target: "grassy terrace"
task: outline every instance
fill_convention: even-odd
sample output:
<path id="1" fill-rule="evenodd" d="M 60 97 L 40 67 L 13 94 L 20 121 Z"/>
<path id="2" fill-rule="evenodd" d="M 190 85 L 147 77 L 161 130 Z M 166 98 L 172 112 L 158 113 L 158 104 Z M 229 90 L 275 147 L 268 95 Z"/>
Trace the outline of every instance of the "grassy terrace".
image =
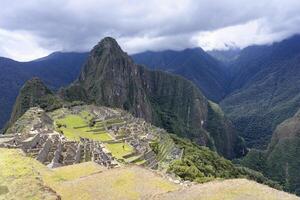
<path id="1" fill-rule="evenodd" d="M 20 150 L 10 149 L 0 149 L 0 200 L 38 200 L 42 199 L 47 200 L 57 199 L 57 195 L 61 196 L 62 200 L 68 200 L 79 199 L 83 200 L 100 199 L 140 199 L 145 196 L 163 193 L 176 190 L 180 187 L 164 179 L 152 172 L 140 167 L 125 167 L 108 170 L 92 162 L 88 162 L 69 166 L 62 167 L 51 170 L 34 159 L 24 156 Z"/>
<path id="2" fill-rule="evenodd" d="M 78 114 L 79 115 L 67 114 L 63 118 L 58 118 L 57 115 L 60 111 L 54 111 L 57 112 L 53 115 L 55 119 L 55 123 L 61 127 L 57 127 L 58 131 L 61 131 L 67 139 L 75 141 L 79 141 L 80 137 L 84 138 L 88 138 L 97 141 L 106 142 L 114 140 L 110 135 L 110 134 L 105 131 L 105 126 L 124 123 L 124 121 L 116 118 L 98 122 L 92 127 L 89 126 L 89 122 L 92 118 L 91 113 L 90 115 L 87 111 L 83 111 Z M 120 142 L 116 143 L 111 144 L 107 143 L 105 145 L 108 150 L 112 153 L 112 155 L 118 159 L 123 159 L 123 155 L 124 156 L 133 152 L 135 150 L 131 146 L 124 142 Z"/>
<path id="3" fill-rule="evenodd" d="M 88 120 L 85 120 L 82 116 L 78 115 L 66 115 L 64 118 L 56 120 L 56 124 L 66 125 L 64 126 L 66 127 L 63 126 L 58 129 L 70 140 L 80 141 L 79 140 L 79 138 L 82 137 L 92 139 L 98 141 L 103 141 L 101 142 L 112 140 L 111 136 L 103 130 L 102 129 L 101 131 L 99 127 L 89 127 L 88 124 Z"/>
<path id="4" fill-rule="evenodd" d="M 0 200 L 52 200 L 57 199 L 58 194 L 62 200 L 69 200 L 78 199 L 82 200 L 101 199 L 110 200 L 125 199 L 129 200 L 142 199 L 153 199 L 168 200 L 181 199 L 192 200 L 196 199 L 203 200 L 220 200 L 218 199 L 230 200 L 300 200 L 296 196 L 285 193 L 254 182 L 243 179 L 237 179 L 221 181 L 215 181 L 203 184 L 197 184 L 187 188 L 181 186 L 168 181 L 157 174 L 144 168 L 135 166 L 117 168 L 113 169 L 106 169 L 92 162 L 88 162 L 59 168 L 51 170 L 34 159 L 24 156 L 20 150 L 12 149 L 0 149 Z"/>

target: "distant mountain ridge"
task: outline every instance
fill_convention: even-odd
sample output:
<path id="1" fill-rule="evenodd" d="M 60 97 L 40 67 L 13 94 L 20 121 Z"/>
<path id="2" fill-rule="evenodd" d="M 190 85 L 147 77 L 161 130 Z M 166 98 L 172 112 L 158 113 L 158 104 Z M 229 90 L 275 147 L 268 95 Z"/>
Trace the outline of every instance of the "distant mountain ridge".
<path id="1" fill-rule="evenodd" d="M 221 101 L 221 105 L 225 112 L 231 118 L 246 140 L 247 144 L 251 147 L 264 148 L 270 140 L 273 131 L 279 123 L 294 115 L 300 107 L 300 35 L 295 36 L 271 45 L 255 46 L 248 47 L 242 50 L 237 60 L 232 65 L 234 74 L 230 86 L 231 93 Z"/>
<path id="2" fill-rule="evenodd" d="M 19 87 L 23 80 L 34 75 L 43 77 L 46 84 L 35 78 L 26 82 L 17 99 L 10 122 L 14 121 L 27 109 L 32 106 L 40 106 L 46 108 L 52 105 L 58 105 L 62 101 L 46 85 L 56 90 L 60 87 L 68 84 L 77 77 L 76 72 L 79 62 L 85 63 L 79 77 L 68 87 L 59 90 L 60 97 L 68 101 L 80 101 L 125 109 L 137 116 L 180 136 L 187 137 L 199 144 L 208 146 L 227 158 L 231 158 L 244 154 L 243 140 L 239 137 L 235 125 L 246 140 L 247 147 L 265 149 L 265 151 L 252 149 L 248 155 L 239 162 L 248 167 L 262 172 L 268 177 L 280 182 L 286 190 L 300 194 L 299 180 L 299 144 L 300 72 L 300 36 L 295 36 L 271 45 L 250 46 L 238 52 L 238 56 L 224 66 L 200 49 L 189 49 L 182 51 L 145 52 L 147 55 L 137 54 L 135 58 L 143 62 L 149 62 L 152 67 L 164 71 L 153 71 L 137 64 L 122 50 L 113 38 L 104 38 L 89 54 L 79 53 L 82 57 L 75 59 L 78 55 L 71 55 L 67 60 L 64 53 L 53 54 L 48 57 L 27 63 L 22 63 L 0 57 L 0 65 L 4 70 L 1 83 L 10 83 L 10 85 L 0 85 L 4 92 L 1 101 L 5 107 L 14 90 Z M 224 111 L 216 104 L 205 97 L 198 88 L 202 88 L 211 99 L 219 100 Z M 180 74 L 190 79 L 190 81 L 179 76 L 170 73 Z M 234 124 L 227 118 L 226 114 L 232 119 Z M 5 73 L 17 76 L 5 76 Z M 198 83 L 197 87 L 191 82 Z"/>
<path id="3" fill-rule="evenodd" d="M 298 83 L 299 79 L 299 68 L 297 55 L 299 52 L 300 37 L 296 35 L 283 41 L 269 45 L 251 46 L 239 51 L 238 50 L 231 52 L 217 51 L 205 53 L 202 49 L 198 48 L 179 51 L 174 51 L 170 50 L 158 52 L 152 52 L 150 51 L 133 55 L 133 59 L 139 63 L 149 63 L 149 68 L 162 70 L 184 76 L 195 83 L 208 98 L 215 101 L 221 101 L 222 108 L 238 128 L 238 129 L 246 139 L 248 145 L 260 148 L 266 147 L 267 144 L 276 125 L 294 114 L 299 106 L 299 98 L 297 95 L 299 91 Z M 4 72 L 0 74 L 1 81 L 0 88 L 1 95 L 0 98 L 0 109 L 4 112 L 0 117 L 0 125 L 7 121 L 15 99 L 19 89 L 25 81 L 35 76 L 41 77 L 47 86 L 55 90 L 62 86 L 68 85 L 71 82 L 76 79 L 81 67 L 84 63 L 89 53 L 54 53 L 47 57 L 30 62 L 24 63 L 17 62 L 6 58 L 0 58 L 0 69 Z M 212 54 L 217 54 L 230 59 L 230 63 L 220 64 L 222 61 L 216 61 L 217 56 Z"/>
<path id="4" fill-rule="evenodd" d="M 230 49 L 222 50 L 213 50 L 207 51 L 207 53 L 216 59 L 224 63 L 225 64 L 229 64 L 234 61 L 238 58 L 242 49 L 238 48 L 228 48 Z"/>
<path id="5" fill-rule="evenodd" d="M 222 63 L 218 61 L 212 57 L 200 48 L 195 48 L 193 49 L 186 49 L 181 51 L 177 51 L 169 50 L 158 52 L 149 51 L 137 54 L 132 55 L 132 57 L 136 63 L 145 65 L 152 69 L 161 70 L 173 73 L 184 77 L 190 80 L 201 89 L 205 96 L 210 99 L 217 102 L 224 98 L 227 92 L 227 87 L 229 84 L 228 80 L 230 75 Z"/>
<path id="6" fill-rule="evenodd" d="M 219 102 L 225 112 L 235 124 L 250 147 L 265 148 L 270 140 L 272 132 L 279 123 L 292 116 L 300 106 L 300 63 L 299 59 L 300 55 L 300 36 L 296 35 L 279 42 L 269 45 L 256 45 L 247 47 L 241 50 L 237 49 L 231 49 L 227 51 L 216 50 L 205 53 L 201 48 L 187 49 L 183 51 L 169 51 L 153 52 L 149 51 L 133 55 L 136 62 L 147 65 L 151 68 L 158 69 L 181 75 L 194 82 L 209 99 Z M 219 59 L 218 63 L 215 59 Z"/>
<path id="7" fill-rule="evenodd" d="M 28 62 L 21 62 L 15 61 L 11 59 L 5 58 L 0 57 L 0 95 L 0 108 L 1 112 L 0 119 L 0 130 L 9 119 L 10 114 L 19 91 L 23 84 L 28 80 L 34 77 L 40 77 L 45 83 L 49 88 L 56 90 L 63 86 L 67 85 L 76 79 L 80 71 L 81 67 L 85 61 L 88 54 L 86 53 L 65 52 L 65 53 L 60 52 L 56 52 L 44 58 Z"/>

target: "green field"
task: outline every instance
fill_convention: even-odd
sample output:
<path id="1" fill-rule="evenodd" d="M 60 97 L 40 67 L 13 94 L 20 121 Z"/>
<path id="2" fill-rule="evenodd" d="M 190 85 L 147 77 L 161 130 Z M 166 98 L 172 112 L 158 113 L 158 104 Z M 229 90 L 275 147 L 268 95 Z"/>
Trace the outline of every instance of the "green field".
<path id="1" fill-rule="evenodd" d="M 78 115 L 67 115 L 63 118 L 59 119 L 56 120 L 56 124 L 66 125 L 64 126 L 66 127 L 63 126 L 57 129 L 59 130 L 70 140 L 72 140 L 79 141 L 80 137 L 92 139 L 92 140 L 105 142 L 106 141 L 112 140 L 112 138 L 107 132 L 103 131 L 96 131 L 99 130 L 99 127 L 89 127 L 88 124 L 88 120 L 85 120 L 82 116 Z"/>
<path id="2" fill-rule="evenodd" d="M 81 111 L 78 115 L 70 114 L 66 114 L 60 118 L 55 117 L 55 123 L 57 127 L 57 130 L 64 134 L 67 139 L 74 141 L 79 141 L 80 137 L 85 138 L 92 139 L 92 140 L 104 142 L 106 147 L 112 154 L 115 158 L 119 159 L 123 159 L 123 155 L 124 156 L 133 152 L 134 151 L 133 147 L 124 142 L 113 143 L 111 144 L 105 142 L 114 140 L 105 130 L 105 126 L 124 123 L 125 122 L 117 118 L 98 122 L 92 127 L 89 126 L 89 122 L 94 117 L 86 111 Z M 56 113 L 60 113 L 57 110 Z"/>
<path id="3" fill-rule="evenodd" d="M 132 147 L 126 143 L 120 142 L 121 143 L 105 144 L 106 148 L 110 150 L 114 156 L 118 159 L 122 159 L 123 157 L 124 156 L 133 152 L 134 151 L 133 147 Z"/>

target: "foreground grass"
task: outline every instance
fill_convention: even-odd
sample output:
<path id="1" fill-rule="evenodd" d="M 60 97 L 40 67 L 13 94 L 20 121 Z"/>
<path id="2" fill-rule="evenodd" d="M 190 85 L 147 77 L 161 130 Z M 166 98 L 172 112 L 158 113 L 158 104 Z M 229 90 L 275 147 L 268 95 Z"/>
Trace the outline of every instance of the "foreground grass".
<path id="1" fill-rule="evenodd" d="M 34 159 L 26 157 L 18 150 L 4 149 L 0 149 L 0 165 L 1 169 L 0 178 L 0 199 L 24 200 L 56 199 L 57 195 L 48 188 L 52 188 L 64 200 L 71 200 L 78 199 L 82 200 L 99 199 L 140 199 L 145 196 L 153 194 L 158 194 L 178 189 L 179 186 L 169 182 L 156 174 L 143 168 L 131 166 L 122 168 L 118 168 L 109 170 L 98 165 L 92 162 L 83 163 L 75 165 L 63 167 L 51 170 Z"/>
<path id="2" fill-rule="evenodd" d="M 71 199 L 69 200 L 78 199 L 86 200 L 93 199 L 118 200 L 121 199 L 140 199 L 143 197 L 149 196 L 154 194 L 158 194 L 176 190 L 180 187 L 179 186 L 169 182 L 152 172 L 140 167 L 130 166 L 132 167 L 119 168 L 108 170 L 104 170 L 100 172 L 91 174 L 92 175 L 81 176 L 81 178 L 72 178 L 65 181 L 53 182 L 50 185 L 61 195 L 62 199 Z M 60 173 L 62 172 L 54 172 L 56 173 Z M 62 169 L 57 169 L 59 171 Z"/>
<path id="3" fill-rule="evenodd" d="M 295 196 L 269 187 L 264 185 L 259 184 L 255 182 L 244 179 L 230 179 L 232 180 L 215 181 L 203 184 L 199 184 L 183 190 L 177 191 L 171 193 L 167 193 L 150 198 L 148 199 L 173 200 L 179 200 L 183 199 L 194 200 L 299 200 L 300 198 Z"/>
<path id="4" fill-rule="evenodd" d="M 76 199 L 85 200 L 100 199 L 111 200 L 126 199 L 130 200 L 139 199 L 166 199 L 207 200 L 299 200 L 298 197 L 273 189 L 267 186 L 243 179 L 236 179 L 221 181 L 215 181 L 203 184 L 198 184 L 186 188 L 168 181 L 157 174 L 151 171 L 141 167 L 133 166 L 111 169 L 104 168 L 92 162 L 83 163 L 76 165 L 63 167 L 51 170 L 34 159 L 24 156 L 20 150 L 8 149 L 0 149 L 0 200 L 38 200 L 43 199 L 48 200 L 57 199 L 58 195 L 64 200 L 72 200 Z"/>
<path id="5" fill-rule="evenodd" d="M 38 200 L 43 199 L 48 200 L 56 199 L 57 195 L 48 188 L 44 186 L 42 179 L 41 173 L 46 173 L 47 170 L 45 166 L 33 159 L 25 156 L 19 150 L 3 149 L 0 148 L 0 199 L 7 200 Z"/>

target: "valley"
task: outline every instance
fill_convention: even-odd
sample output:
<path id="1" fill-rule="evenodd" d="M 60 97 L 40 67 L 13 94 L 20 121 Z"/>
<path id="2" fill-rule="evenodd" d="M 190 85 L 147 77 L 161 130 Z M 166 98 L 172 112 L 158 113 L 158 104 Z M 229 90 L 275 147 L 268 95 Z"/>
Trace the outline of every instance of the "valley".
<path id="1" fill-rule="evenodd" d="M 55 0 L 49 1 L 27 0 L 20 3 L 16 0 L 2 0 L 0 16 L 0 200 L 213 200 L 300 200 L 300 4 L 300 0 L 260 0 L 245 1 L 228 0 L 218 1 L 204 0 L 140 1 L 104 0 Z"/>
<path id="2" fill-rule="evenodd" d="M 178 191 L 189 199 L 195 199 L 202 187 L 207 191 L 203 199 L 214 199 L 223 196 L 229 199 L 246 197 L 259 199 L 297 198 L 275 189 L 291 192 L 299 195 L 298 176 L 291 176 L 290 173 L 297 173 L 297 159 L 298 139 L 297 128 L 299 123 L 296 112 L 298 107 L 298 83 L 290 89 L 289 80 L 297 82 L 298 69 L 294 64 L 298 60 L 297 46 L 292 53 L 284 55 L 278 63 L 270 62 L 292 41 L 298 41 L 296 36 L 281 43 L 276 43 L 268 47 L 250 47 L 234 53 L 234 59 L 228 60 L 223 64 L 200 49 L 189 49 L 182 52 L 169 51 L 157 53 L 150 52 L 133 55 L 133 59 L 124 52 L 115 40 L 109 37 L 103 39 L 93 48 L 77 79 L 70 84 L 58 90 L 50 90 L 41 79 L 35 77 L 25 82 L 18 95 L 9 121 L 3 130 L 7 133 L 0 137 L 0 146 L 3 153 L 21 155 L 20 160 L 30 159 L 27 164 L 38 167 L 28 176 L 37 177 L 35 181 L 30 179 L 33 188 L 28 197 L 22 192 L 14 194 L 26 199 L 38 198 L 51 199 L 73 199 L 74 195 L 84 199 L 95 199 L 99 196 L 114 193 L 110 199 L 173 199 L 178 196 Z M 9 197 L 19 184 L 12 182 L 0 187 L 0 197 Z M 133 61 L 150 62 L 152 69 L 162 69 L 167 72 L 149 69 Z M 238 184 L 242 192 L 232 192 L 231 184 Z M 220 192 L 215 194 L 208 192 L 216 186 Z M 135 184 L 144 179 L 151 179 L 150 183 Z M 114 174 L 122 177 L 119 187 Z M 110 181 L 105 188 L 103 179 Z M 204 67 L 215 66 L 207 72 Z M 129 193 L 121 192 L 128 186 Z M 252 192 L 255 187 L 259 188 L 256 194 Z M 51 58 L 46 58 L 36 62 L 43 62 Z M 101 187 L 104 191 L 98 192 L 97 187 Z M 72 194 L 71 190 L 83 191 Z M 4 165 L 11 160 L 4 160 Z M 3 181 L 9 178 L 2 176 Z M 94 191 L 91 197 L 89 190 Z M 266 64 L 265 59 L 270 59 Z M 184 79 L 181 75 L 191 80 Z M 213 102 L 211 98 L 220 104 Z M 173 60 L 174 54 L 177 59 Z M 215 90 L 218 86 L 220 91 Z"/>

